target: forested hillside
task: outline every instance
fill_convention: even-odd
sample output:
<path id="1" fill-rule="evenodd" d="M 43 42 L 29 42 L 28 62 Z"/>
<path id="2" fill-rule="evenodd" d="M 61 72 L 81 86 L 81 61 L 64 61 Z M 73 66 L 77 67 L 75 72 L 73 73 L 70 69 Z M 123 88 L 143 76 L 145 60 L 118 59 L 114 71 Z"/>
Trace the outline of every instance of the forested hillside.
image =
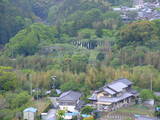
<path id="1" fill-rule="evenodd" d="M 22 117 L 21 112 L 24 108 L 30 105 L 35 97 L 35 93 L 31 94 L 31 84 L 33 89 L 39 89 L 38 94 L 40 98 L 46 97 L 45 92 L 51 89 L 55 96 L 55 89 L 60 89 L 63 91 L 70 90 L 70 89 L 84 92 L 84 101 L 90 93 L 90 91 L 100 87 L 107 83 L 119 78 L 127 78 L 134 82 L 135 88 L 140 91 L 142 89 L 149 89 L 151 79 L 153 82 L 153 91 L 160 91 L 160 20 L 148 21 L 134 21 L 126 23 L 121 18 L 120 13 L 112 10 L 113 7 L 123 5 L 132 6 L 132 1 L 128 0 L 0 0 L 0 81 L 0 118 L 3 120 L 17 119 Z M 56 81 L 51 80 L 51 76 L 56 76 Z"/>

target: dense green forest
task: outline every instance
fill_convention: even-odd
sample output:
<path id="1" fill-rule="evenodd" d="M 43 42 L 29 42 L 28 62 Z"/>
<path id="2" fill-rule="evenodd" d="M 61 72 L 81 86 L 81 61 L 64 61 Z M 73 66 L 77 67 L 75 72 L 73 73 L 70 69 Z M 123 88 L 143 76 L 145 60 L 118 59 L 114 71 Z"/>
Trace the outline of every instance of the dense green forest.
<path id="1" fill-rule="evenodd" d="M 85 98 L 90 95 L 90 91 L 98 88 L 109 82 L 119 78 L 127 78 L 134 82 L 135 87 L 137 90 L 146 89 L 150 89 L 150 82 L 153 81 L 153 91 L 160 91 L 160 20 L 150 21 L 134 21 L 126 24 L 122 20 L 119 13 L 112 10 L 112 7 L 124 5 L 132 6 L 132 1 L 128 0 L 1 0 L 0 3 L 0 80 L 0 118 L 3 120 L 10 120 L 14 118 L 16 120 L 21 118 L 23 109 L 31 104 L 31 101 L 35 94 L 30 94 L 31 84 L 33 89 L 39 88 L 39 97 L 46 97 L 45 91 L 52 89 L 52 91 L 55 95 L 55 89 L 60 89 L 63 91 L 70 90 L 70 89 L 84 92 Z M 51 76 L 56 76 L 56 81 L 51 80 Z"/>

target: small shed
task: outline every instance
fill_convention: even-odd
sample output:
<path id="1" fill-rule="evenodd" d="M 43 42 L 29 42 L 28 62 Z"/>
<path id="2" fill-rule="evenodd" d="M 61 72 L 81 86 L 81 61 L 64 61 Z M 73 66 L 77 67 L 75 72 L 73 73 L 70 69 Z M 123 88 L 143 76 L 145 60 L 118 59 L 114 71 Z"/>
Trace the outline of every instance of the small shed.
<path id="1" fill-rule="evenodd" d="M 28 107 L 30 108 L 26 108 L 23 112 L 23 119 L 26 120 L 35 120 L 37 111 L 37 109 L 32 107 Z"/>

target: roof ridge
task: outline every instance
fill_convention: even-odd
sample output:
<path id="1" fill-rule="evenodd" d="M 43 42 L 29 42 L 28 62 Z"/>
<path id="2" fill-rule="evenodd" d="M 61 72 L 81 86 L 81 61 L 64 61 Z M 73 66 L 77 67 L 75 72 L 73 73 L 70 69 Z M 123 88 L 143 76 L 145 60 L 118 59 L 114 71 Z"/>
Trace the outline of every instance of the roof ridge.
<path id="1" fill-rule="evenodd" d="M 72 90 L 68 90 L 70 91 L 67 91 L 61 94 L 62 96 L 59 97 L 62 98 L 69 94 L 71 91 L 72 93 Z"/>

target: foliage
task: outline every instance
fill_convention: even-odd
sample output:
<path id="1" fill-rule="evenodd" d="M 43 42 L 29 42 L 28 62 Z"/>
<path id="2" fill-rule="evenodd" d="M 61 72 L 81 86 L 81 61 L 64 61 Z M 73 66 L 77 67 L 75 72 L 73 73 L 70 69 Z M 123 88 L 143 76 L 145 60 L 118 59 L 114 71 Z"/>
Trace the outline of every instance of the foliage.
<path id="1" fill-rule="evenodd" d="M 9 108 L 13 109 L 18 108 L 22 106 L 27 103 L 30 98 L 30 97 L 27 92 L 22 92 L 18 94 L 16 93 L 7 93 L 5 97 L 7 102 L 8 104 L 9 102 Z"/>
<path id="2" fill-rule="evenodd" d="M 119 34 L 120 38 L 119 42 L 118 40 L 120 46 L 122 47 L 128 45 L 136 46 L 139 45 L 147 45 L 147 43 L 150 43 L 152 39 L 158 41 L 157 38 L 157 34 L 156 36 L 157 30 L 156 26 L 155 28 L 155 24 L 154 22 L 146 21 L 142 21 L 138 22 L 135 22 L 125 26 L 126 27 L 122 28 Z M 151 48 L 151 45 L 150 46 Z"/>
<path id="3" fill-rule="evenodd" d="M 84 54 L 76 54 L 74 55 L 70 56 L 72 57 L 69 56 L 65 57 L 63 61 L 61 62 L 62 70 L 62 71 L 66 71 L 69 70 L 76 73 L 79 73 L 83 71 L 86 71 L 86 66 L 88 63 L 88 55 Z"/>
<path id="4" fill-rule="evenodd" d="M 101 61 L 105 59 L 105 54 L 101 52 L 97 55 L 96 59 L 97 58 L 100 62 Z"/>
<path id="5" fill-rule="evenodd" d="M 12 110 L 7 109 L 4 109 L 0 110 L 0 118 L 3 120 L 12 120 L 10 119 L 14 118 L 14 114 Z"/>
<path id="6" fill-rule="evenodd" d="M 91 115 L 91 117 L 84 118 L 83 120 L 94 120 L 94 119 Z"/>
<path id="7" fill-rule="evenodd" d="M 63 116 L 65 115 L 65 111 L 61 110 L 58 110 L 57 114 L 58 118 L 58 120 L 64 120 Z"/>
<path id="8" fill-rule="evenodd" d="M 31 24 L 33 19 L 32 18 L 34 15 L 31 10 L 29 1 L 21 0 L 22 1 L 14 0 L 14 2 L 10 0 L 1 0 L 0 3 L 0 35 L 0 45 L 3 44 L 7 43 L 11 37 L 12 37 L 20 30 L 24 28 L 30 24 Z"/>
<path id="9" fill-rule="evenodd" d="M 16 77 L 15 73 L 12 72 L 12 68 L 10 67 L 4 67 L 0 66 L 0 92 L 1 90 L 4 91 L 14 90 L 16 87 L 16 82 L 17 84 Z"/>
<path id="10" fill-rule="evenodd" d="M 53 90 L 52 88 L 50 95 L 52 97 L 58 97 L 59 96 L 54 88 Z"/>
<path id="11" fill-rule="evenodd" d="M 49 27 L 45 25 L 36 23 L 30 26 L 25 29 L 20 31 L 16 36 L 12 38 L 8 44 L 6 46 L 6 54 L 13 57 L 14 56 L 18 55 L 22 55 L 26 56 L 28 55 L 32 55 L 40 49 L 42 45 L 45 46 L 43 45 L 51 44 L 55 43 L 56 38 L 55 37 L 56 33 L 56 29 L 53 27 Z"/>
<path id="12" fill-rule="evenodd" d="M 154 95 L 152 91 L 145 89 L 140 92 L 140 96 L 143 100 L 152 99 L 154 98 Z"/>
<path id="13" fill-rule="evenodd" d="M 48 15 L 49 21 L 51 21 L 53 23 L 57 23 L 59 21 L 63 21 L 69 19 L 73 16 L 75 16 L 76 15 L 74 18 L 74 21 L 77 21 L 77 24 L 78 22 L 80 26 L 83 24 L 87 25 L 87 23 L 91 24 L 90 21 L 95 21 L 93 20 L 98 19 L 99 15 L 98 17 L 99 14 L 97 11 L 96 9 L 96 11 L 92 11 L 91 13 L 91 9 L 95 10 L 98 6 L 98 9 L 103 11 L 108 10 L 109 6 L 110 5 L 106 2 L 105 2 L 97 1 L 99 2 L 91 1 L 87 1 L 89 0 L 84 1 L 80 0 L 75 1 L 71 0 L 65 0 L 61 2 L 60 2 L 55 5 L 52 6 L 49 11 L 49 17 Z M 78 13 L 79 16 L 78 17 L 76 14 Z M 75 17 L 76 18 L 78 19 L 75 20 Z M 90 10 L 89 12 L 86 11 Z M 98 14 L 96 14 L 97 12 Z M 82 17 L 83 16 L 85 17 Z M 66 18 L 67 16 L 67 19 Z"/>
<path id="14" fill-rule="evenodd" d="M 77 85 L 75 81 L 69 81 L 60 86 L 61 90 L 64 91 L 73 90 L 77 91 L 80 90 L 80 86 L 81 87 L 78 83 Z"/>
<path id="15" fill-rule="evenodd" d="M 4 96 L 0 95 L 0 109 L 3 109 L 7 107 L 9 105 L 6 104 L 6 100 Z"/>
<path id="16" fill-rule="evenodd" d="M 0 118 L 3 120 L 9 120 L 14 118 L 17 119 L 22 119 L 22 115 L 21 111 L 25 109 L 25 108 L 29 106 L 27 105 L 29 100 L 30 100 L 30 97 L 27 92 L 23 91 L 24 92 L 17 93 L 9 92 L 5 93 L 5 95 L 4 96 L 0 95 L 0 107 L 3 109 L 0 109 Z M 5 100 L 4 104 L 3 105 L 3 100 Z"/>
<path id="17" fill-rule="evenodd" d="M 134 82 L 135 87 L 140 89 L 142 98 L 147 99 L 155 97 L 151 91 L 147 90 L 152 82 L 153 87 L 153 91 L 159 91 L 160 77 L 160 29 L 160 20 L 148 21 L 134 21 L 135 12 L 127 13 L 133 20 L 131 23 L 124 24 L 119 12 L 112 11 L 111 7 L 124 5 L 131 6 L 131 0 L 125 0 L 58 0 L 0 0 L 0 64 L 2 67 L 0 67 L 0 109 L 0 119 L 9 120 L 16 116 L 20 116 L 21 112 L 28 104 L 32 97 L 37 98 L 37 92 L 39 98 L 45 97 L 45 92 L 51 89 L 54 83 L 55 89 L 61 89 L 62 91 L 73 90 L 84 92 L 83 100 L 87 102 L 86 98 L 90 95 L 91 90 L 95 90 L 109 82 L 121 78 L 126 78 Z M 87 107 L 82 109 L 85 114 L 90 114 L 93 109 Z M 31 96 L 27 92 L 31 92 L 31 86 L 34 90 L 38 90 Z M 52 75 L 56 76 L 56 80 L 54 82 L 50 79 Z M 60 110 L 61 120 L 64 112 Z M 55 97 L 56 95 L 56 91 L 51 90 Z M 85 118 L 89 120 L 94 118 Z M 154 98 L 159 101 L 158 97 Z M 27 77 L 30 73 L 31 77 Z M 5 66 L 12 66 L 10 67 L 4 67 Z"/>
<path id="18" fill-rule="evenodd" d="M 160 111 L 158 110 L 155 110 L 155 114 L 158 118 L 160 115 Z M 160 105 L 158 105 L 154 108 L 156 109 L 157 107 L 159 110 L 160 107 Z"/>
<path id="19" fill-rule="evenodd" d="M 82 108 L 81 111 L 82 114 L 87 114 L 88 115 L 92 113 L 94 109 L 95 108 L 93 108 L 90 106 L 86 106 Z"/>
<path id="20" fill-rule="evenodd" d="M 72 119 L 73 120 L 77 120 L 79 118 L 77 116 L 73 116 Z"/>

